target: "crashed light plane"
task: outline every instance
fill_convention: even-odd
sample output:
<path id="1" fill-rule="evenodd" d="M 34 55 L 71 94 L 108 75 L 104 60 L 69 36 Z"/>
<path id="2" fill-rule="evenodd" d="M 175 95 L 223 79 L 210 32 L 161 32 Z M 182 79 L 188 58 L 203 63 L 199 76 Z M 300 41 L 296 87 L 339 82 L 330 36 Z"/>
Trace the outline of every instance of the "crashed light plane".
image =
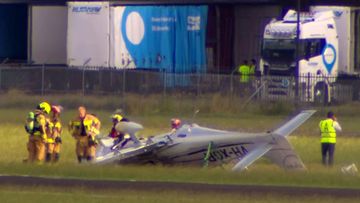
<path id="1" fill-rule="evenodd" d="M 100 138 L 95 163 L 99 164 L 116 163 L 122 164 L 129 163 L 154 163 L 173 164 L 210 165 L 220 165 L 237 159 L 237 162 L 233 168 L 234 171 L 240 171 L 246 168 L 259 158 L 264 156 L 282 168 L 290 170 L 303 170 L 305 167 L 299 156 L 295 152 L 286 137 L 313 115 L 316 110 L 304 110 L 292 118 L 283 125 L 273 131 L 262 133 L 245 133 L 225 131 L 202 127 L 196 124 L 186 124 L 182 126 L 174 132 L 150 137 L 146 140 L 139 140 L 135 137 L 135 133 L 143 128 L 141 125 L 133 122 L 119 122 L 115 128 L 119 131 L 129 133 L 131 141 L 124 146 L 114 144 L 113 138 Z"/>

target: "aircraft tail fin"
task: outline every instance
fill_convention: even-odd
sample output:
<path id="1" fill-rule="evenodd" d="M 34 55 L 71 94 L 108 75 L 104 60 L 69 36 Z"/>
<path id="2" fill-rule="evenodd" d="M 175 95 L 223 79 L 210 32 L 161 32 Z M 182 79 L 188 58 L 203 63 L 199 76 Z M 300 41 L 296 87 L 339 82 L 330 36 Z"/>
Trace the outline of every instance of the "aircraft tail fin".
<path id="1" fill-rule="evenodd" d="M 298 170 L 302 170 L 306 169 L 303 163 L 300 158 L 293 149 L 293 148 L 286 138 L 290 134 L 297 128 L 301 125 L 308 119 L 317 111 L 314 110 L 306 110 L 302 111 L 279 128 L 272 132 L 271 135 L 273 138 L 273 142 L 266 143 L 258 146 L 250 152 L 233 167 L 233 171 L 240 171 L 244 169 L 252 163 L 264 155 L 266 157 L 276 164 L 285 169 Z"/>
<path id="2" fill-rule="evenodd" d="M 276 164 L 285 169 L 292 170 L 302 170 L 306 169 L 305 166 L 300 158 L 294 150 L 292 146 L 286 138 L 290 134 L 295 130 L 313 115 L 317 111 L 313 110 L 306 110 L 302 111 L 279 128 L 272 132 L 275 142 L 269 151 L 264 155 Z"/>
<path id="3" fill-rule="evenodd" d="M 280 135 L 285 137 L 292 133 L 295 130 L 313 115 L 316 111 L 314 110 L 303 110 L 297 115 L 283 125 L 279 128 L 272 132 L 273 135 Z"/>
<path id="4" fill-rule="evenodd" d="M 240 171 L 244 169 L 259 158 L 264 155 L 265 157 L 269 159 L 280 167 L 287 170 L 306 170 L 306 168 L 300 157 L 296 153 L 291 145 L 285 137 L 280 136 L 276 138 L 276 144 L 265 144 L 257 148 L 246 156 L 233 167 L 232 171 Z"/>

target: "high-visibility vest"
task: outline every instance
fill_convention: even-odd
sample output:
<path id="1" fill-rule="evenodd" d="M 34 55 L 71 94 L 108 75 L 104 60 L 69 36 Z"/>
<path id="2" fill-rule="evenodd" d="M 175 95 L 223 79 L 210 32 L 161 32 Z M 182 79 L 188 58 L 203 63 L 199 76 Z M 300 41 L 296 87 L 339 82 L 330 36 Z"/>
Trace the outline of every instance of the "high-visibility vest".
<path id="1" fill-rule="evenodd" d="M 81 136 L 96 135 L 100 133 L 100 124 L 101 124 L 98 118 L 92 115 L 88 114 L 87 114 L 84 119 L 82 119 L 78 118 L 70 123 L 70 129 L 72 130 L 72 134 L 77 136 Z"/>
<path id="2" fill-rule="evenodd" d="M 60 136 L 60 135 L 62 131 L 62 126 L 60 121 L 58 119 L 57 121 L 51 122 L 49 124 L 49 128 L 51 128 L 51 133 L 52 134 L 48 135 L 46 142 L 51 144 L 54 143 L 55 143 L 55 138 L 59 136 Z"/>
<path id="3" fill-rule="evenodd" d="M 241 82 L 245 83 L 249 81 L 250 67 L 247 65 L 241 65 L 238 70 L 238 72 L 241 74 L 240 78 L 240 82 Z"/>
<path id="4" fill-rule="evenodd" d="M 329 118 L 330 119 L 327 119 L 320 121 L 319 125 L 321 133 L 321 143 L 336 143 L 336 131 L 333 125 L 333 120 Z"/>

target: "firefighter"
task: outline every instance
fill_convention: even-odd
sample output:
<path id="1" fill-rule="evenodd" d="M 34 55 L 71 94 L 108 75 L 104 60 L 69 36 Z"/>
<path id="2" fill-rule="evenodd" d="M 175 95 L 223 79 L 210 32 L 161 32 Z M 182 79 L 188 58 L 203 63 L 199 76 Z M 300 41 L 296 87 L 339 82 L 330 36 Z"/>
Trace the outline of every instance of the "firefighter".
<path id="1" fill-rule="evenodd" d="M 69 128 L 71 135 L 75 138 L 76 142 L 76 151 L 77 159 L 80 164 L 84 158 L 88 161 L 92 161 L 95 157 L 97 143 L 95 138 L 99 133 L 101 125 L 100 120 L 96 116 L 92 114 L 88 114 L 85 107 L 81 106 L 77 109 L 79 114 L 75 119 L 69 123 Z"/>
<path id="2" fill-rule="evenodd" d="M 120 148 L 121 148 L 126 145 L 126 144 L 129 140 L 130 139 L 125 137 L 129 137 L 123 132 L 118 132 L 120 131 L 116 130 L 116 125 L 121 122 L 129 122 L 129 119 L 123 117 L 121 109 L 117 109 L 111 116 L 113 125 L 110 131 L 108 136 L 114 139 L 114 143 L 113 147 L 118 146 L 119 143 L 122 142 L 121 144 Z M 125 141 L 123 142 L 121 141 Z"/>
<path id="3" fill-rule="evenodd" d="M 53 105 L 51 108 L 52 115 L 49 124 L 51 129 L 46 141 L 46 162 L 58 162 L 60 157 L 60 152 L 62 141 L 61 136 L 62 130 L 62 126 L 60 118 L 60 114 L 62 110 L 62 107 Z"/>
<path id="4" fill-rule="evenodd" d="M 116 125 L 120 122 L 129 122 L 129 119 L 125 118 L 122 114 L 122 110 L 121 109 L 117 109 L 111 116 L 112 122 L 113 124 L 108 136 L 112 138 L 118 138 L 122 133 L 117 131 L 115 127 L 116 127 Z"/>
<path id="5" fill-rule="evenodd" d="M 257 70 L 257 65 L 255 64 L 257 64 L 255 59 L 251 59 L 251 62 L 249 66 L 249 74 L 252 76 L 254 76 Z"/>
<path id="6" fill-rule="evenodd" d="M 27 146 L 29 155 L 28 156 L 27 162 L 31 162 L 29 163 L 35 162 L 40 163 L 44 160 L 45 156 L 45 144 L 47 137 L 48 128 L 49 124 L 46 116 L 50 113 L 51 109 L 51 107 L 49 103 L 45 102 L 41 102 L 36 108 L 34 112 L 30 112 L 28 116 L 27 121 L 25 128 L 29 135 L 29 138 Z"/>
<path id="7" fill-rule="evenodd" d="M 171 130 L 170 134 L 171 134 L 175 133 L 177 129 L 179 129 L 181 124 L 181 120 L 177 118 L 172 118 L 171 121 Z"/>

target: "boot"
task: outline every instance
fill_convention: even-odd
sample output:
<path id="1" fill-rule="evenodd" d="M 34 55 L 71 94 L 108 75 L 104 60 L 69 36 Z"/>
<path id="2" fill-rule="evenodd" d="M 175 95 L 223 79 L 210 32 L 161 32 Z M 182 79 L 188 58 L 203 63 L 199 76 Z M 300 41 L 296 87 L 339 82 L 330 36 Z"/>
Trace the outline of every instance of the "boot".
<path id="1" fill-rule="evenodd" d="M 51 162 L 51 155 L 53 154 L 49 153 L 46 153 L 45 162 L 47 163 Z"/>
<path id="2" fill-rule="evenodd" d="M 94 159 L 93 158 L 92 156 L 87 156 L 87 161 L 90 162 Z"/>
<path id="3" fill-rule="evenodd" d="M 78 159 L 78 163 L 81 163 L 82 161 L 83 156 L 82 158 L 82 156 L 78 156 L 77 159 Z"/>
<path id="4" fill-rule="evenodd" d="M 60 155 L 59 153 L 55 153 L 54 157 L 54 161 L 55 163 L 59 161 Z"/>

